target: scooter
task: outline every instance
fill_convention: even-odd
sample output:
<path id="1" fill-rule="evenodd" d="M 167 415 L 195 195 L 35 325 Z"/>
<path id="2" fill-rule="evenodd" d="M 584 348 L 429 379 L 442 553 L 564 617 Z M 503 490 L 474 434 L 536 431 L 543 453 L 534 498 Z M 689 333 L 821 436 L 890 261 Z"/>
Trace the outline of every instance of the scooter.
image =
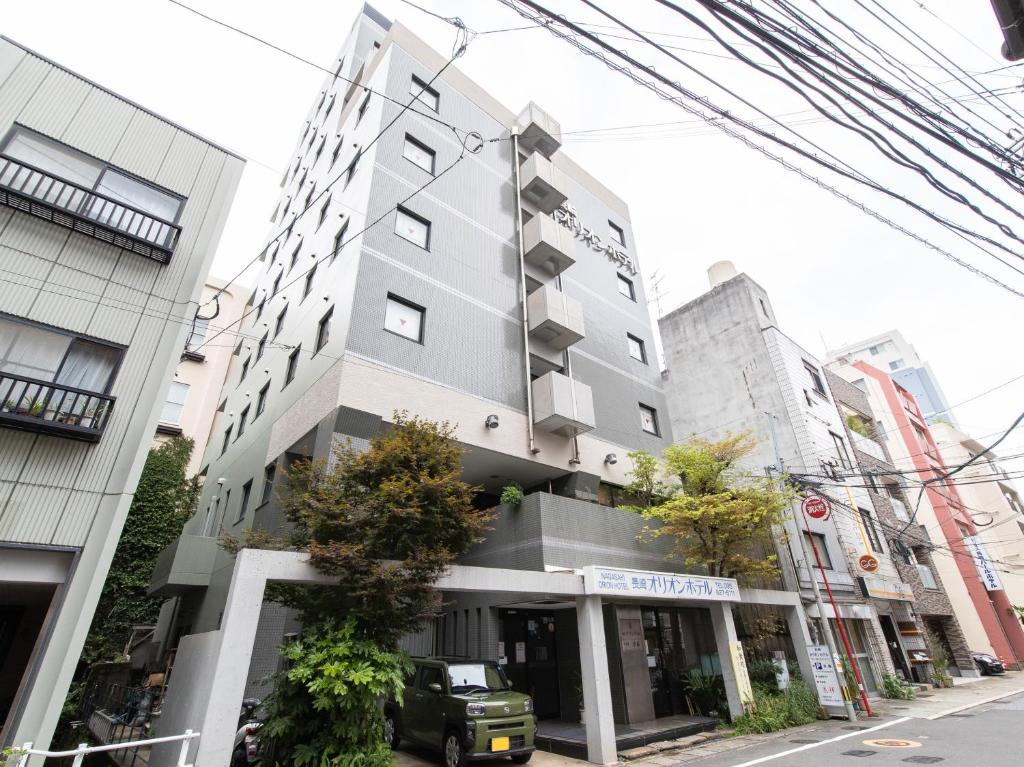
<path id="1" fill-rule="evenodd" d="M 248 767 L 256 763 L 259 757 L 259 737 L 258 732 L 262 725 L 258 720 L 255 712 L 262 703 L 259 699 L 247 698 L 242 700 L 242 707 L 234 742 L 230 767 Z"/>

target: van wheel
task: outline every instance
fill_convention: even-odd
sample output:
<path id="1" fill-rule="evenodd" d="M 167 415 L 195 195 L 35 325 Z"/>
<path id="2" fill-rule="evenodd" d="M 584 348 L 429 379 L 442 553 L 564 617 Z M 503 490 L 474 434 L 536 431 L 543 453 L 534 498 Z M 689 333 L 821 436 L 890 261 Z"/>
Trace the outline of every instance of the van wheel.
<path id="1" fill-rule="evenodd" d="M 529 762 L 534 752 L 528 752 L 530 753 L 512 755 L 511 758 L 512 761 L 517 764 L 525 764 Z"/>
<path id="2" fill-rule="evenodd" d="M 392 712 L 385 712 L 384 719 L 384 741 L 393 751 L 397 748 L 400 742 L 397 722 Z"/>
<path id="3" fill-rule="evenodd" d="M 463 747 L 460 734 L 455 730 L 449 730 L 445 738 L 443 751 L 445 767 L 464 767 L 465 760 Z"/>

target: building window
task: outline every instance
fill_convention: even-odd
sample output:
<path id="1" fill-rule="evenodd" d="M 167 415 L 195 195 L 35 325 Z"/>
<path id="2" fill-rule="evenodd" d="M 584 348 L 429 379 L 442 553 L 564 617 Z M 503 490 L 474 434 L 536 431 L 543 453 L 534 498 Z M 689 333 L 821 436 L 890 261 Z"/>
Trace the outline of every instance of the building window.
<path id="1" fill-rule="evenodd" d="M 244 381 L 249 371 L 250 366 L 251 362 L 251 355 L 243 362 L 241 369 L 239 377 L 239 384 Z"/>
<path id="2" fill-rule="evenodd" d="M 196 318 L 190 331 L 186 346 L 186 350 L 195 350 L 202 346 L 208 332 L 208 328 L 210 319 Z"/>
<path id="3" fill-rule="evenodd" d="M 314 158 L 312 164 L 316 163 L 321 155 L 325 147 L 326 141 L 326 134 L 323 134 L 322 138 L 317 147 Z"/>
<path id="4" fill-rule="evenodd" d="M 283 272 L 279 273 L 272 284 L 271 297 L 275 296 L 279 292 L 281 279 L 282 279 Z"/>
<path id="5" fill-rule="evenodd" d="M 419 100 L 435 112 L 439 112 L 439 93 L 418 77 L 413 75 L 411 79 L 410 93 Z"/>
<path id="6" fill-rule="evenodd" d="M 233 430 L 233 423 L 224 431 L 221 454 L 222 455 L 225 453 L 230 443 L 231 437 Z"/>
<path id="7" fill-rule="evenodd" d="M 285 319 L 288 309 L 287 305 L 280 313 L 277 318 L 273 335 L 273 338 L 277 338 L 281 332 L 283 328 Z"/>
<path id="8" fill-rule="evenodd" d="M 327 104 L 327 107 L 324 114 L 325 121 L 330 114 L 333 108 L 336 99 L 336 95 L 332 93 Z"/>
<path id="9" fill-rule="evenodd" d="M 261 389 L 258 395 L 255 413 L 253 419 L 254 421 L 265 411 L 268 393 L 270 386 L 269 380 Z"/>
<path id="10" fill-rule="evenodd" d="M 430 222 L 402 207 L 397 207 L 395 232 L 403 238 L 424 249 L 429 249 L 430 232 L 431 226 Z"/>
<path id="11" fill-rule="evenodd" d="M 813 390 L 823 397 L 827 398 L 824 382 L 818 369 L 813 365 L 805 360 L 804 359 L 803 364 L 809 376 Z"/>
<path id="12" fill-rule="evenodd" d="M 633 281 L 626 277 L 620 274 L 617 274 L 617 278 L 618 292 L 622 295 L 635 302 L 636 300 L 634 285 Z"/>
<path id="13" fill-rule="evenodd" d="M 314 354 L 318 352 L 326 346 L 329 340 L 330 332 L 330 325 L 333 314 L 333 308 L 332 306 L 321 319 L 318 324 L 317 334 L 315 343 Z"/>
<path id="14" fill-rule="evenodd" d="M 309 137 L 309 141 L 307 145 L 307 150 L 312 147 L 312 145 L 316 137 L 318 131 L 318 127 L 314 127 L 312 133 Z"/>
<path id="15" fill-rule="evenodd" d="M 263 335 L 261 339 L 258 343 L 256 355 L 256 360 L 261 359 L 265 352 L 267 341 L 268 341 L 269 331 Z"/>
<path id="16" fill-rule="evenodd" d="M 352 160 L 346 170 L 346 176 L 344 186 L 345 189 L 349 185 L 357 170 L 358 163 L 361 157 L 361 148 L 358 148 Z"/>
<path id="17" fill-rule="evenodd" d="M 338 159 L 344 144 L 344 138 L 340 137 L 337 142 L 332 152 L 331 161 L 329 168 L 329 170 L 333 168 Z"/>
<path id="18" fill-rule="evenodd" d="M 418 343 L 423 343 L 424 316 L 425 310 L 396 296 L 388 294 L 386 303 L 384 329 Z"/>
<path id="19" fill-rule="evenodd" d="M 244 519 L 247 513 L 248 507 L 250 500 L 253 481 L 251 478 L 250 480 L 243 484 L 242 490 L 243 492 L 238 516 L 236 520 L 236 524 Z"/>
<path id="20" fill-rule="evenodd" d="M 257 306 L 257 309 L 254 321 L 254 323 L 260 319 L 265 308 L 266 298 L 264 297 Z"/>
<path id="21" fill-rule="evenodd" d="M 880 536 L 876 527 L 873 516 L 870 511 L 858 507 L 858 512 L 863 526 L 873 551 L 881 553 L 884 553 Z"/>
<path id="22" fill-rule="evenodd" d="M 889 366 L 891 371 L 896 371 L 904 366 L 904 362 L 901 358 L 893 361 L 889 362 Z"/>
<path id="23" fill-rule="evenodd" d="M 264 470 L 263 483 L 263 487 L 260 504 L 263 505 L 268 503 L 272 497 L 276 471 L 276 462 L 267 465 Z"/>
<path id="24" fill-rule="evenodd" d="M 630 356 L 635 359 L 647 365 L 645 345 L 643 340 L 637 337 L 627 333 L 627 343 Z"/>
<path id="25" fill-rule="evenodd" d="M 852 468 L 852 464 L 845 444 L 845 440 L 840 436 L 830 431 L 829 433 L 832 439 L 842 468 L 847 469 Z"/>
<path id="26" fill-rule="evenodd" d="M 251 406 L 247 405 L 242 411 L 240 415 L 237 432 L 235 438 L 236 441 L 241 438 L 244 433 Z"/>
<path id="27" fill-rule="evenodd" d="M 609 220 L 608 222 L 610 235 L 612 241 L 624 247 L 626 246 L 625 237 L 623 229 Z"/>
<path id="28" fill-rule="evenodd" d="M 285 381 L 282 389 L 288 386 L 294 379 L 296 374 L 301 348 L 301 346 L 294 349 L 288 357 L 285 376 Z"/>
<path id="29" fill-rule="evenodd" d="M 183 407 L 186 400 L 189 389 L 189 385 L 178 381 L 172 381 L 170 385 L 166 399 L 164 403 L 160 418 L 160 423 L 172 425 L 180 425 Z"/>
<path id="30" fill-rule="evenodd" d="M 357 111 L 356 125 L 358 125 L 367 111 L 369 105 L 371 94 L 367 92 L 367 94 Z"/>
<path id="31" fill-rule="evenodd" d="M 309 191 L 306 196 L 303 207 L 303 212 L 308 209 L 311 205 L 316 191 L 316 182 L 312 183 Z"/>
<path id="32" fill-rule="evenodd" d="M 818 557 L 820 560 L 823 568 L 830 570 L 834 568 L 829 554 L 825 536 L 819 533 L 805 531 L 802 533 L 807 544 L 808 552 L 813 560 L 814 556 L 814 549 L 816 548 Z M 809 565 L 813 568 L 817 568 L 817 561 L 813 561 Z"/>
<path id="33" fill-rule="evenodd" d="M 655 408 L 642 404 L 639 405 L 641 427 L 643 431 L 652 434 L 656 436 L 660 436 L 657 412 Z"/>
<path id="34" fill-rule="evenodd" d="M 937 590 L 940 588 L 936 578 L 930 566 L 926 563 L 927 557 L 919 550 L 915 548 L 910 550 L 915 564 L 916 569 L 924 587 L 928 589 Z"/>
<path id="35" fill-rule="evenodd" d="M 765 318 L 771 319 L 765 302 L 763 298 L 759 298 L 760 307 Z"/>
<path id="36" fill-rule="evenodd" d="M 309 295 L 313 287 L 317 267 L 315 263 L 307 273 L 305 279 L 303 290 L 303 299 Z"/>
<path id="37" fill-rule="evenodd" d="M 329 195 L 326 201 L 325 201 L 320 210 L 317 226 L 317 230 L 323 224 L 328 214 L 331 200 Z"/>
<path id="38" fill-rule="evenodd" d="M 335 236 L 332 251 L 330 257 L 329 263 L 333 263 L 345 244 L 345 240 L 349 224 L 349 219 L 346 219 Z"/>
<path id="39" fill-rule="evenodd" d="M 872 356 L 879 354 L 883 347 L 879 345 L 869 346 L 869 351 Z"/>
<path id="40" fill-rule="evenodd" d="M 403 156 L 414 164 L 429 173 L 433 174 L 435 170 L 435 165 L 436 153 L 424 144 L 406 134 L 403 152 Z"/>

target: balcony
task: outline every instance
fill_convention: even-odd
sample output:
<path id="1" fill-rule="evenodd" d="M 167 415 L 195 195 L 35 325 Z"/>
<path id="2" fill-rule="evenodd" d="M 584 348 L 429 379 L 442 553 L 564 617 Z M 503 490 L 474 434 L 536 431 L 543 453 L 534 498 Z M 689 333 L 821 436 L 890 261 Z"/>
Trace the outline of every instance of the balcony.
<path id="1" fill-rule="evenodd" d="M 115 401 L 114 397 L 61 384 L 0 372 L 0 426 L 93 442 L 100 440 L 113 409 Z"/>
<path id="2" fill-rule="evenodd" d="M 527 150 L 539 153 L 549 159 L 561 146 L 561 131 L 559 123 L 552 118 L 531 101 L 516 120 L 520 131 L 519 138 L 519 146 Z"/>
<path id="3" fill-rule="evenodd" d="M 182 534 L 162 551 L 158 555 L 148 589 L 149 595 L 165 598 L 173 596 L 179 596 L 191 590 L 208 587 L 218 548 L 218 539 L 213 537 Z"/>
<path id="4" fill-rule="evenodd" d="M 166 264 L 170 259 L 182 230 L 179 226 L 148 213 L 4 154 L 0 154 L 0 205 L 4 205 Z"/>
<path id="5" fill-rule="evenodd" d="M 563 350 L 581 340 L 585 336 L 582 304 L 578 301 L 549 285 L 545 285 L 531 293 L 527 300 L 529 323 L 529 331 L 531 338 L 539 341 L 556 350 Z"/>
<path id="6" fill-rule="evenodd" d="M 536 215 L 523 226 L 523 239 L 524 259 L 527 263 L 540 268 L 552 276 L 556 276 L 576 263 L 573 255 L 575 243 L 572 233 L 549 216 Z"/>
<path id="7" fill-rule="evenodd" d="M 572 437 L 592 430 L 596 426 L 591 388 L 587 385 L 556 372 L 550 372 L 531 382 L 534 408 L 534 423 L 538 429 L 567 437 Z"/>
<path id="8" fill-rule="evenodd" d="M 906 505 L 900 500 L 889 495 L 889 500 L 892 506 L 897 519 L 903 522 L 910 522 L 910 516 Z"/>
<path id="9" fill-rule="evenodd" d="M 856 449 L 880 461 L 885 461 L 886 459 L 884 452 L 881 445 L 873 439 L 862 435 L 855 431 L 850 430 L 853 445 Z"/>
<path id="10" fill-rule="evenodd" d="M 541 155 L 531 154 L 520 166 L 520 187 L 523 197 L 544 213 L 550 215 L 566 201 L 567 197 L 565 190 L 566 184 L 563 173 Z"/>

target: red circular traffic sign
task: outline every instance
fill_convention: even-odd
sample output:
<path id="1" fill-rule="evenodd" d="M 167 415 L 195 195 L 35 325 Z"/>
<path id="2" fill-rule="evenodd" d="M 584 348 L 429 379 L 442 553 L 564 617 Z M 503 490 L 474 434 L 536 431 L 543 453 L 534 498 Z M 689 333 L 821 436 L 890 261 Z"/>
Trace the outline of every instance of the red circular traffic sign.
<path id="1" fill-rule="evenodd" d="M 823 519 L 827 518 L 831 510 L 830 505 L 827 499 L 818 495 L 812 495 L 805 498 L 802 502 L 802 511 L 808 516 L 814 519 Z"/>

